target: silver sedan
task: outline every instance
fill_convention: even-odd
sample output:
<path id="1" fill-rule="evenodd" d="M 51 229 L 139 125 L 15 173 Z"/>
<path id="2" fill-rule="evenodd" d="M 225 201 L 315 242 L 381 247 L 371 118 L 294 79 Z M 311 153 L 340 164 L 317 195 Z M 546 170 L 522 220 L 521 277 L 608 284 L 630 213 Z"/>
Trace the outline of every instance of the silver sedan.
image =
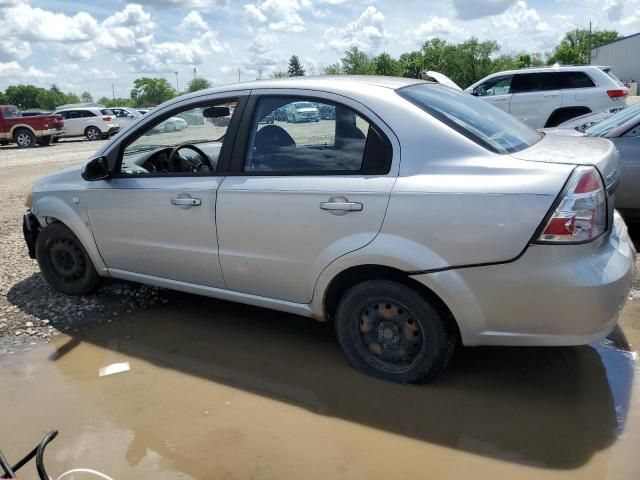
<path id="1" fill-rule="evenodd" d="M 25 238 L 31 255 L 37 258 L 44 278 L 55 288 L 70 295 L 91 293 L 106 276 L 284 311 L 335 323 L 337 338 L 348 360 L 360 370 L 387 380 L 410 383 L 431 381 L 443 371 L 457 345 L 577 345 L 595 341 L 611 332 L 631 286 L 635 252 L 622 219 L 613 209 L 619 170 L 617 155 L 610 140 L 543 135 L 487 103 L 449 87 L 426 81 L 384 77 L 316 77 L 243 83 L 188 94 L 159 106 L 103 146 L 86 164 L 46 176 L 33 183 L 30 209 L 24 217 Z M 316 122 L 288 123 L 273 113 L 305 101 L 335 113 Z M 211 120 L 179 131 L 154 132 L 170 117 L 196 111 Z"/>

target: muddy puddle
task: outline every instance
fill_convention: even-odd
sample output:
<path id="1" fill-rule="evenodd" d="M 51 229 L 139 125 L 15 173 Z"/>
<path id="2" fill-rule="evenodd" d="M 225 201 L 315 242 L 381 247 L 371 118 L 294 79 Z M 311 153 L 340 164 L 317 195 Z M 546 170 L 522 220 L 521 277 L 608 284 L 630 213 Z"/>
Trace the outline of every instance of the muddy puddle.
<path id="1" fill-rule="evenodd" d="M 170 303 L 68 336 L 25 352 L 0 357 L 0 447 L 11 461 L 31 449 L 49 428 L 61 431 L 47 451 L 46 462 L 52 478 L 73 467 L 93 467 L 117 479 L 301 479 L 394 479 L 398 478 L 469 479 L 636 479 L 640 478 L 640 389 L 633 379 L 637 373 L 635 350 L 640 341 L 640 301 L 628 303 L 615 334 L 597 345 L 573 348 L 463 348 L 441 380 L 432 386 L 408 387 L 373 380 L 351 369 L 340 354 L 329 325 L 265 310 L 174 293 Z M 36 478 L 33 469 L 22 473 L 21 478 Z"/>

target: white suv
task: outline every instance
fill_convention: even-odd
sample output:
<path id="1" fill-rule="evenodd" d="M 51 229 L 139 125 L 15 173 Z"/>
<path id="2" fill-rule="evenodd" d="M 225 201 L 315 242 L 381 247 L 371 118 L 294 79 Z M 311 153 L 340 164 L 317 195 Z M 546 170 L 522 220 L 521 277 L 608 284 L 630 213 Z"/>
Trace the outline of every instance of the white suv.
<path id="1" fill-rule="evenodd" d="M 97 107 L 85 107 L 81 108 L 71 108 L 59 109 L 54 113 L 62 116 L 64 120 L 65 133 L 60 136 L 64 138 L 84 136 L 89 140 L 98 140 L 104 138 L 108 138 L 119 131 L 120 127 L 116 120 L 114 113 L 108 109 Z"/>
<path id="2" fill-rule="evenodd" d="M 508 112 L 535 128 L 552 127 L 577 116 L 592 112 L 596 112 L 615 107 L 623 106 L 629 91 L 611 71 L 611 67 L 583 66 L 556 66 L 554 67 L 531 68 L 494 73 L 468 87 L 466 91 Z"/>

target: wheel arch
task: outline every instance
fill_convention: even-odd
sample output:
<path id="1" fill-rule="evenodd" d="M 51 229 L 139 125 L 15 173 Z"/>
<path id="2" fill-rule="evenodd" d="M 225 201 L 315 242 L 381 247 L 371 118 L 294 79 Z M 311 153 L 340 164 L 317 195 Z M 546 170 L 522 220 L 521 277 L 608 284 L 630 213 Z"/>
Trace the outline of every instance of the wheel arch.
<path id="1" fill-rule="evenodd" d="M 10 137 L 15 140 L 15 135 L 18 131 L 23 129 L 27 130 L 36 137 L 38 137 L 38 136 L 35 130 L 30 125 L 21 123 L 15 125 L 11 127 L 10 132 Z"/>
<path id="2" fill-rule="evenodd" d="M 45 195 L 39 198 L 34 198 L 31 209 L 36 216 L 42 228 L 46 228 L 47 225 L 53 223 L 61 223 L 71 230 L 81 243 L 89 255 L 97 272 L 104 277 L 108 275 L 107 269 L 99 252 L 92 233 L 86 211 L 86 207 L 84 205 L 74 208 L 69 205 L 74 201 L 68 202 L 63 199 L 53 195 Z M 69 193 L 70 198 L 73 193 Z"/>
<path id="3" fill-rule="evenodd" d="M 325 320 L 333 320 L 336 310 L 341 299 L 351 287 L 368 280 L 392 280 L 416 291 L 434 307 L 442 317 L 449 332 L 455 336 L 457 341 L 461 338 L 459 326 L 450 308 L 436 293 L 425 285 L 412 278 L 407 272 L 387 265 L 371 264 L 364 264 L 349 267 L 334 275 L 325 288 L 322 300 L 322 308 Z"/>
<path id="4" fill-rule="evenodd" d="M 545 124 L 545 128 L 556 126 L 561 122 L 557 122 L 558 118 L 562 119 L 562 121 L 566 121 L 581 115 L 592 113 L 591 109 L 585 106 L 564 106 L 556 109 L 550 114 Z M 568 113 L 575 114 L 563 120 L 562 115 Z"/>

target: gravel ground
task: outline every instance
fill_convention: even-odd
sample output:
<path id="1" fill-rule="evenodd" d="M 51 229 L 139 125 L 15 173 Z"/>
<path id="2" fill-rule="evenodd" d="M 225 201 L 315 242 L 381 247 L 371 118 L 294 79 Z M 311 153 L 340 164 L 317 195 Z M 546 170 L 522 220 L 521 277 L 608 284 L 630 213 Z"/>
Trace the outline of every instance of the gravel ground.
<path id="1" fill-rule="evenodd" d="M 56 292 L 40 276 L 37 262 L 29 258 L 21 230 L 21 220 L 25 209 L 24 203 L 31 181 L 54 170 L 83 161 L 90 157 L 102 142 L 62 141 L 58 145 L 21 150 L 12 146 L 0 147 L 0 198 L 4 199 L 0 206 L 0 355 L 28 349 L 30 345 L 45 341 L 60 332 L 84 329 L 95 323 L 110 322 L 123 313 L 128 313 L 147 308 L 159 302 L 166 303 L 172 296 L 171 292 L 153 287 L 113 280 L 105 281 L 97 293 L 91 296 L 69 297 Z M 629 298 L 640 299 L 640 256 L 633 289 Z M 633 235 L 638 244 L 640 238 L 640 227 L 634 227 Z"/>
<path id="2" fill-rule="evenodd" d="M 158 302 L 167 302 L 165 291 L 152 287 L 113 280 L 105 281 L 96 294 L 89 296 L 71 297 L 55 292 L 40 276 L 37 262 L 29 258 L 22 235 L 21 222 L 25 208 L 24 203 L 31 181 L 52 171 L 84 161 L 92 155 L 102 142 L 74 141 L 62 141 L 50 147 L 40 147 L 24 150 L 12 146 L 0 147 L 0 196 L 3 200 L 0 206 L 0 355 L 26 350 L 32 345 L 46 341 L 60 332 L 84 329 L 95 323 L 111 322 L 123 313 L 147 308 Z"/>

